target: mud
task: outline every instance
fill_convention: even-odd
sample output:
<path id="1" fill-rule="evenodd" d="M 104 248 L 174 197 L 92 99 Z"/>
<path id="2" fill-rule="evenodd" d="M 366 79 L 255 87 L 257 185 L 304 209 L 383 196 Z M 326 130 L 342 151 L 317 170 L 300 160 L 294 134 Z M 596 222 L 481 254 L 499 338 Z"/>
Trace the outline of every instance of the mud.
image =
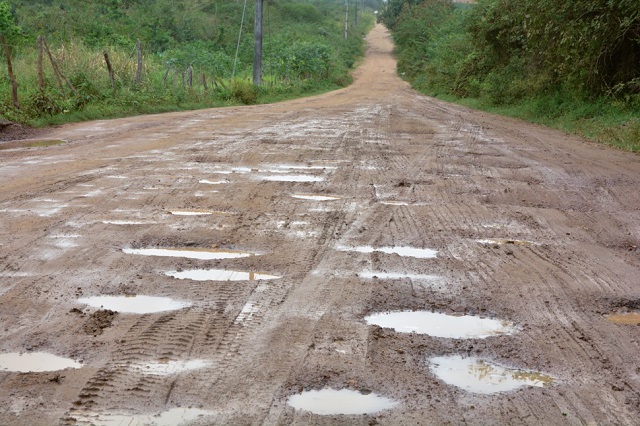
<path id="1" fill-rule="evenodd" d="M 280 104 L 174 113 L 65 125 L 30 138 L 68 141 L 56 146 L 4 149 L 0 158 L 0 353 L 48 353 L 83 363 L 81 368 L 35 373 L 0 371 L 0 425 L 142 424 L 151 422 L 238 425 L 340 424 L 361 425 L 468 424 L 475 425 L 638 424 L 640 413 L 640 326 L 609 322 L 606 315 L 639 312 L 640 166 L 637 155 L 615 151 L 556 131 L 438 101 L 415 93 L 397 76 L 390 35 L 379 25 L 369 34 L 366 59 L 354 74 L 355 84 L 343 90 Z M 424 311 L 509 321 L 519 328 L 514 334 L 458 340 L 367 325 L 364 318 L 378 312 Z M 474 358 L 502 367 L 552 377 L 554 382 L 485 395 L 474 393 L 439 379 L 428 363 L 434 357 Z M 346 390 L 392 399 L 398 405 L 370 414 L 316 414 L 287 404 L 292 396 L 320 389 Z M 214 248 L 253 252 L 261 256 L 209 259 L 125 254 L 123 248 Z M 264 271 L 282 278 L 239 282 L 179 280 L 164 273 L 193 270 Z M 88 335 L 84 326 L 96 310 L 117 311 L 109 327 L 100 319 Z M 106 301 L 134 300 L 143 310 L 135 314 Z M 266 176 L 314 177 L 308 182 L 264 180 Z M 330 201 L 295 199 L 292 194 L 336 196 Z M 424 256 L 406 255 L 397 248 L 417 249 Z M 90 306 L 77 301 L 97 296 Z"/>

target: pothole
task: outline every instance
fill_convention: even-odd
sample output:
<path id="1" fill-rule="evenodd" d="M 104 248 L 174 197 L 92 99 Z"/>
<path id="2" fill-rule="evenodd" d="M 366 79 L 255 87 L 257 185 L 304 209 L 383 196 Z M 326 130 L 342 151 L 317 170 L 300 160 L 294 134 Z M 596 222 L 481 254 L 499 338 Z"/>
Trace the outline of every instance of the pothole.
<path id="1" fill-rule="evenodd" d="M 118 225 L 140 225 L 153 224 L 157 222 L 138 221 L 130 220 L 103 220 L 102 222 L 103 224 Z"/>
<path id="2" fill-rule="evenodd" d="M 437 275 L 415 274 L 404 273 L 384 272 L 368 271 L 364 271 L 357 274 L 360 278 L 371 279 L 391 280 L 404 279 L 408 279 L 420 281 L 436 281 L 442 279 L 442 277 Z"/>
<path id="3" fill-rule="evenodd" d="M 193 259 L 210 260 L 241 258 L 257 255 L 254 253 L 232 250 L 216 249 L 192 248 L 177 248 L 155 249 L 147 248 L 149 249 L 123 249 L 122 251 L 127 254 L 143 255 L 148 256 L 173 257 L 188 258 Z"/>
<path id="4" fill-rule="evenodd" d="M 381 201 L 381 204 L 385 205 L 398 206 L 409 206 L 410 204 L 411 203 L 400 201 Z"/>
<path id="5" fill-rule="evenodd" d="M 40 372 L 55 371 L 70 368 L 76 369 L 82 367 L 82 363 L 73 360 L 48 353 L 40 352 L 34 352 L 32 353 L 8 353 L 0 354 L 0 370 L 4 371 L 19 372 Z"/>
<path id="6" fill-rule="evenodd" d="M 67 143 L 65 140 L 49 139 L 42 140 L 26 140 L 9 142 L 0 144 L 0 150 L 20 148 L 33 148 L 46 147 L 64 144 Z"/>
<path id="7" fill-rule="evenodd" d="M 191 302 L 179 301 L 166 297 L 161 297 L 137 295 L 131 296 L 97 296 L 77 299 L 77 303 L 85 304 L 97 308 L 110 310 L 123 313 L 147 314 L 167 311 L 178 310 L 192 306 Z"/>
<path id="8" fill-rule="evenodd" d="M 267 176 L 263 176 L 259 178 L 262 180 L 268 181 L 283 182 L 319 182 L 324 181 L 324 177 L 309 175 L 271 175 Z"/>
<path id="9" fill-rule="evenodd" d="M 210 362 L 202 359 L 193 359 L 195 360 L 181 361 L 160 360 L 146 363 L 134 363 L 129 366 L 130 369 L 142 374 L 158 376 L 165 376 L 201 369 L 210 365 Z"/>
<path id="10" fill-rule="evenodd" d="M 440 379 L 446 383 L 473 393 L 488 394 L 511 391 L 526 386 L 543 387 L 551 384 L 554 379 L 549 376 L 536 372 L 514 369 L 491 363 L 475 357 L 465 358 L 459 355 L 444 357 L 435 357 L 430 359 L 430 370 Z"/>
<path id="11" fill-rule="evenodd" d="M 213 416 L 214 412 L 193 408 L 184 408 L 179 407 L 155 414 L 139 414 L 135 415 L 119 414 L 97 413 L 71 413 L 75 420 L 81 422 L 87 422 L 93 425 L 100 426 L 118 426 L 122 425 L 131 426 L 146 426 L 150 425 L 157 426 L 171 426 L 180 425 L 200 420 L 205 420 L 206 417 Z"/>
<path id="12" fill-rule="evenodd" d="M 396 254 L 403 257 L 411 257 L 425 259 L 437 257 L 438 251 L 430 249 L 423 249 L 405 246 L 391 247 L 379 247 L 375 248 L 371 246 L 359 246 L 353 247 L 343 246 L 339 246 L 336 248 L 340 251 L 349 251 L 363 253 L 381 252 L 387 254 Z"/>
<path id="13" fill-rule="evenodd" d="M 487 245 L 518 245 L 523 246 L 532 245 L 536 245 L 537 243 L 530 241 L 521 240 L 503 239 L 477 239 L 476 242 Z"/>
<path id="14" fill-rule="evenodd" d="M 306 200 L 319 201 L 330 201 L 339 200 L 340 198 L 341 197 L 329 196 L 318 195 L 308 194 L 293 194 L 292 197 L 294 198 Z"/>
<path id="15" fill-rule="evenodd" d="M 212 215 L 213 213 L 212 211 L 196 210 L 174 210 L 176 211 L 171 211 L 169 212 L 173 215 L 180 216 L 197 216 Z"/>
<path id="16" fill-rule="evenodd" d="M 456 316 L 425 311 L 397 311 L 372 314 L 364 318 L 369 325 L 377 325 L 384 328 L 391 328 L 400 333 L 410 333 L 425 334 L 435 337 L 461 339 L 479 339 L 497 335 L 512 334 L 518 330 L 511 322 L 468 315 L 462 316 Z"/>
<path id="17" fill-rule="evenodd" d="M 629 325 L 640 325 L 640 312 L 630 312 L 626 313 L 611 314 L 604 317 L 609 321 L 616 324 Z"/>
<path id="18" fill-rule="evenodd" d="M 214 269 L 210 269 L 208 270 L 195 270 L 177 271 L 165 272 L 166 275 L 179 279 L 188 279 L 198 281 L 246 281 L 269 280 L 283 278 L 280 276 L 273 275 L 262 273 L 252 272 L 234 271 Z"/>
<path id="19" fill-rule="evenodd" d="M 300 394 L 290 396 L 288 400 L 289 405 L 298 410 L 302 410 L 321 415 L 353 415 L 370 414 L 396 407 L 399 403 L 391 399 L 379 396 L 374 393 L 363 394 L 363 393 L 347 389 L 336 390 L 330 389 L 315 390 L 305 391 Z"/>

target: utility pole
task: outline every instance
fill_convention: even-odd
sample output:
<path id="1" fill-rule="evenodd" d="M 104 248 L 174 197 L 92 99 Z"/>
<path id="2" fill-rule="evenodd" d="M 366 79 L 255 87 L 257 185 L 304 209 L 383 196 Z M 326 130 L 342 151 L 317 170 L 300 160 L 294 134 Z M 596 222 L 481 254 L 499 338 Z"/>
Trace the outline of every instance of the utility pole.
<path id="1" fill-rule="evenodd" d="M 344 34 L 344 38 L 346 39 L 348 38 L 348 34 L 349 14 L 349 0 L 345 0 L 345 21 Z"/>
<path id="2" fill-rule="evenodd" d="M 254 37 L 254 53 L 253 76 L 253 84 L 259 86 L 262 82 L 262 50 L 263 28 L 263 0 L 255 0 L 255 14 Z"/>

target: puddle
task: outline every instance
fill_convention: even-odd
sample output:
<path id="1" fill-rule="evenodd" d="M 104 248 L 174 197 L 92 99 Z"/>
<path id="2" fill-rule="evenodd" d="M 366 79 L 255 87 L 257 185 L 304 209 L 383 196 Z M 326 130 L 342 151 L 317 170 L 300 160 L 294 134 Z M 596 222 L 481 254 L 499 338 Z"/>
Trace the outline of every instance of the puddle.
<path id="1" fill-rule="evenodd" d="M 217 249 L 189 248 L 178 249 L 176 248 L 168 248 L 166 249 L 123 249 L 122 251 L 127 254 L 143 255 L 148 256 L 174 257 L 207 260 L 229 259 L 249 257 L 257 254 L 253 253 L 231 250 Z"/>
<path id="2" fill-rule="evenodd" d="M 179 279 L 189 279 L 199 281 L 245 281 L 268 280 L 283 278 L 281 276 L 271 275 L 262 273 L 234 271 L 212 269 L 210 270 L 199 270 L 175 271 L 164 273 L 167 275 Z"/>
<path id="3" fill-rule="evenodd" d="M 101 222 L 104 224 L 119 225 L 136 225 L 153 224 L 157 222 L 154 222 L 136 221 L 118 220 L 106 220 Z"/>
<path id="4" fill-rule="evenodd" d="M 261 180 L 269 181 L 284 182 L 319 182 L 324 181 L 324 177 L 315 176 L 311 175 L 274 175 L 272 176 L 265 176 L 261 177 Z"/>
<path id="5" fill-rule="evenodd" d="M 378 272 L 365 271 L 358 273 L 359 277 L 367 279 L 373 279 L 375 278 L 383 280 L 405 279 L 406 278 L 413 280 L 435 281 L 442 279 L 442 277 L 435 275 L 416 274 L 398 273 Z"/>
<path id="6" fill-rule="evenodd" d="M 182 216 L 198 216 L 207 215 L 211 215 L 214 213 L 211 211 L 185 211 L 179 210 L 177 211 L 171 211 L 169 212 L 173 215 Z"/>
<path id="7" fill-rule="evenodd" d="M 19 148 L 33 148 L 46 147 L 64 144 L 67 142 L 63 140 L 47 139 L 44 140 L 32 140 L 16 141 L 0 144 L 0 150 Z"/>
<path id="8" fill-rule="evenodd" d="M 81 363 L 70 359 L 47 353 L 39 352 L 27 353 L 22 354 L 16 353 L 8 353 L 0 354 L 0 371 L 25 372 L 42 372 L 62 370 L 68 368 L 73 368 L 75 369 L 83 367 Z"/>
<path id="9" fill-rule="evenodd" d="M 616 324 L 629 325 L 640 325 L 640 312 L 634 312 L 632 313 L 612 314 L 606 316 L 606 319 L 611 322 Z"/>
<path id="10" fill-rule="evenodd" d="M 506 334 L 511 334 L 519 330 L 510 322 L 474 316 L 456 316 L 424 311 L 398 311 L 373 314 L 364 318 L 369 325 L 377 325 L 384 328 L 393 328 L 396 332 L 426 334 L 434 337 L 464 339 L 477 339 Z"/>
<path id="11" fill-rule="evenodd" d="M 429 258 L 436 258 L 438 252 L 431 249 L 422 249 L 410 247 L 381 247 L 375 248 L 371 246 L 361 246 L 353 247 L 339 246 L 336 248 L 340 251 L 352 251 L 362 253 L 367 253 L 380 252 L 388 254 L 396 254 L 400 256 L 426 259 Z"/>
<path id="12" fill-rule="evenodd" d="M 411 205 L 407 202 L 399 201 L 381 201 L 381 204 L 385 205 L 398 206 L 407 206 Z"/>
<path id="13" fill-rule="evenodd" d="M 523 245 L 521 246 L 530 245 L 535 245 L 536 243 L 529 241 L 520 240 L 502 239 L 480 239 L 475 241 L 481 244 L 498 245 Z"/>
<path id="14" fill-rule="evenodd" d="M 295 194 L 291 196 L 294 198 L 306 200 L 323 201 L 328 201 L 339 200 L 340 198 L 341 197 L 329 196 L 316 195 L 306 194 Z"/>
<path id="15" fill-rule="evenodd" d="M 210 365 L 210 362 L 200 359 L 194 359 L 196 360 L 182 361 L 159 361 L 147 363 L 139 363 L 133 364 L 129 367 L 135 371 L 143 374 L 159 376 L 165 376 L 204 368 Z"/>
<path id="16" fill-rule="evenodd" d="M 155 414 L 140 414 L 136 415 L 116 414 L 71 414 L 79 422 L 86 422 L 98 426 L 169 426 L 182 425 L 191 422 L 202 420 L 209 416 L 214 416 L 214 412 L 192 408 L 183 408 L 177 407 L 161 413 Z"/>
<path id="17" fill-rule="evenodd" d="M 335 166 L 323 165 L 277 165 L 276 167 L 277 169 L 288 170 L 335 170 L 339 168 Z"/>
<path id="18" fill-rule="evenodd" d="M 167 311 L 178 310 L 192 306 L 190 302 L 179 301 L 166 297 L 159 297 L 139 295 L 132 296 L 97 296 L 77 299 L 77 302 L 97 308 L 106 309 L 124 313 L 146 314 Z"/>
<path id="19" fill-rule="evenodd" d="M 440 379 L 446 383 L 463 389 L 471 393 L 489 394 L 514 390 L 524 386 L 544 387 L 552 383 L 554 379 L 549 376 L 539 373 L 508 368 L 473 357 L 467 358 L 457 355 L 446 357 L 435 357 L 430 359 L 430 370 Z"/>
<path id="20" fill-rule="evenodd" d="M 305 391 L 300 394 L 292 395 L 288 400 L 289 405 L 298 410 L 302 410 L 321 415 L 353 415 L 370 414 L 396 407 L 399 403 L 391 399 L 379 396 L 374 393 L 364 394 L 356 391 L 345 389 L 340 390 L 328 389 L 318 390 Z"/>
<path id="21" fill-rule="evenodd" d="M 199 183 L 204 184 L 215 185 L 228 184 L 229 182 L 228 180 L 224 180 L 212 181 L 205 179 L 203 179 L 199 181 Z"/>

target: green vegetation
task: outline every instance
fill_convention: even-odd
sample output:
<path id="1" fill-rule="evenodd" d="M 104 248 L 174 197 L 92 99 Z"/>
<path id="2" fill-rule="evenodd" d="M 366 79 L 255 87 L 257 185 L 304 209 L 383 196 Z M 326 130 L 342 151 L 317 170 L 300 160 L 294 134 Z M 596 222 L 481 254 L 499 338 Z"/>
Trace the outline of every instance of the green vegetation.
<path id="1" fill-rule="evenodd" d="M 38 126 L 91 119 L 206 107 L 270 102 L 318 93 L 345 86 L 351 82 L 350 71 L 363 52 L 363 37 L 373 24 L 373 9 L 381 0 L 359 0 L 358 25 L 354 21 L 354 0 L 350 0 L 351 6 L 349 37 L 344 39 L 344 1 L 328 0 L 264 0 L 263 83 L 259 88 L 252 85 L 254 1 L 233 0 L 0 0 L 0 31 L 8 40 L 19 91 L 20 109 L 14 107 L 4 54 L 0 63 L 0 118 Z M 37 72 L 37 36 L 43 36 L 62 75 L 59 82 L 45 49 L 43 57 L 44 87 L 40 88 Z M 143 65 L 140 84 L 136 83 L 137 63 L 136 40 L 142 41 Z M 110 80 L 103 51 L 107 52 L 114 71 L 114 83 Z M 239 36 L 244 9 L 243 32 Z"/>
<path id="2" fill-rule="evenodd" d="M 516 2 L 508 0 L 478 0 L 477 5 L 459 5 L 446 0 L 390 0 L 380 19 L 392 30 L 398 51 L 399 71 L 418 89 L 428 94 L 464 103 L 475 107 L 522 118 L 587 136 L 592 139 L 633 151 L 640 151 L 640 9 L 636 0 L 524 0 Z"/>

